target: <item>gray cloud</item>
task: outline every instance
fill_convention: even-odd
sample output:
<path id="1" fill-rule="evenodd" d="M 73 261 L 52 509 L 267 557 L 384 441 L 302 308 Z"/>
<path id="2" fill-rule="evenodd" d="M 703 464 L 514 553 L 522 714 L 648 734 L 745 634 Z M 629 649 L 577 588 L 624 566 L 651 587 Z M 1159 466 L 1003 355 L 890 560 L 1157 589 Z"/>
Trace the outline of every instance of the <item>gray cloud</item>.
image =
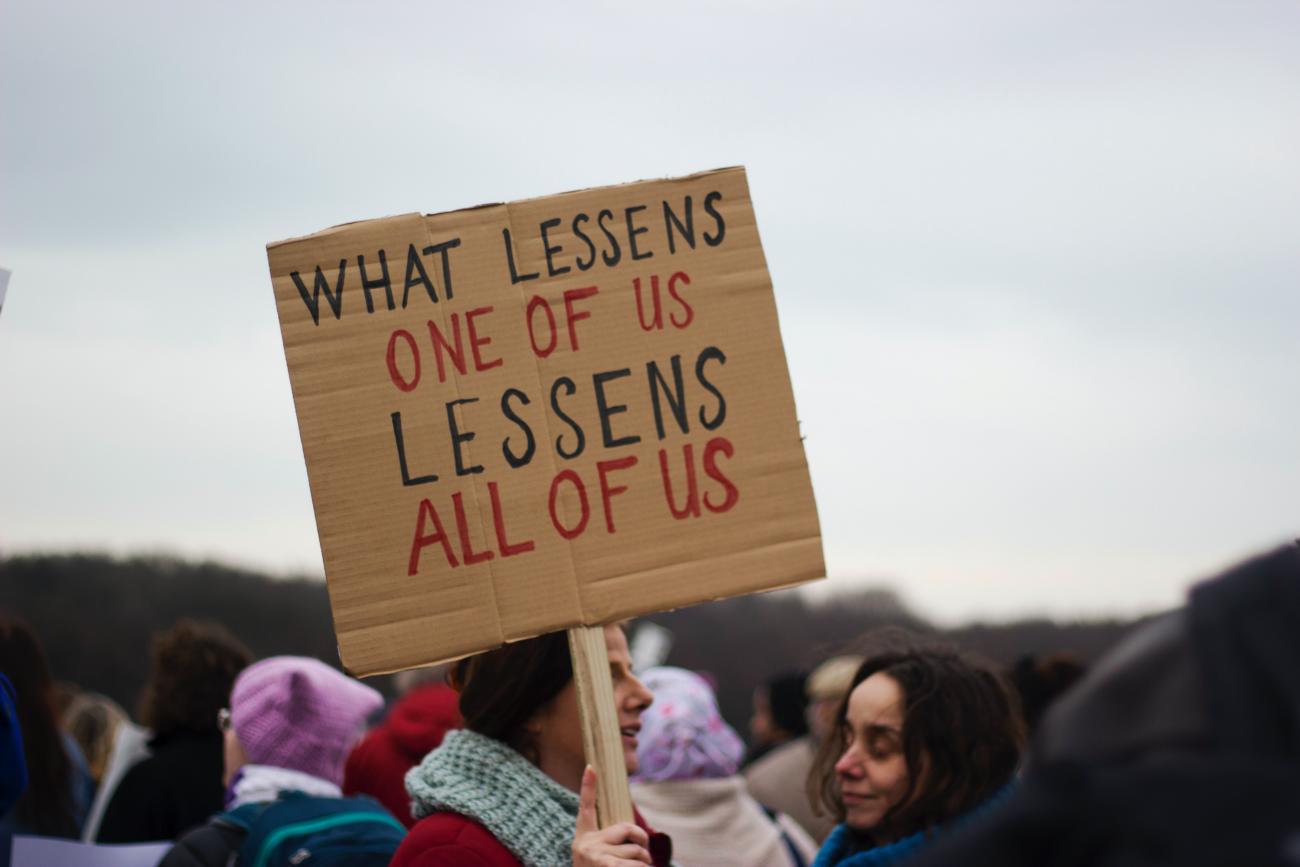
<path id="1" fill-rule="evenodd" d="M 6 408 L 0 477 L 0 544 L 7 550 L 63 545 L 167 547 L 282 568 L 319 568 L 319 557 L 265 262 L 264 243 L 352 219 L 454 207 L 738 163 L 747 164 L 773 278 L 835 581 L 884 575 L 938 614 L 1127 610 L 1172 603 L 1189 577 L 1296 530 L 1295 392 L 1300 152 L 1300 8 L 1288 3 L 1003 3 L 667 3 L 648 9 L 604 2 L 567 7 L 414 4 L 17 4 L 0 30 L 0 263 L 15 270 L 0 327 L 0 404 Z"/>

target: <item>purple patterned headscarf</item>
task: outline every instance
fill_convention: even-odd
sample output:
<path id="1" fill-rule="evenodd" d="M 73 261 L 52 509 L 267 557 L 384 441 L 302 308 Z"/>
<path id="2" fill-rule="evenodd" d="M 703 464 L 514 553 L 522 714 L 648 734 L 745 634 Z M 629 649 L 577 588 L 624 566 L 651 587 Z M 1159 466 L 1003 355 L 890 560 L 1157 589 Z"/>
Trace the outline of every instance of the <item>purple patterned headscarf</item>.
<path id="1" fill-rule="evenodd" d="M 742 741 L 733 729 L 722 720 L 713 691 L 707 682 L 695 673 L 675 667 L 656 667 L 646 671 L 640 678 L 655 695 L 654 703 L 643 714 L 638 750 L 639 770 L 631 779 L 640 782 L 648 782 L 729 777 L 737 773 L 744 749 Z"/>

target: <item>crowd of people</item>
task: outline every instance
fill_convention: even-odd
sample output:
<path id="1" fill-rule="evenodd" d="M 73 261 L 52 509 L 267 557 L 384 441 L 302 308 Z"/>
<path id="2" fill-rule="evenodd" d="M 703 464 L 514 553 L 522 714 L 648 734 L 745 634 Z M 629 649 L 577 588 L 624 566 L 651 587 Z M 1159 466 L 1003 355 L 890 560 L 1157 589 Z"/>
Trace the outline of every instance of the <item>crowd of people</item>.
<path id="1" fill-rule="evenodd" d="M 376 690 L 313 658 L 281 656 L 259 659 L 221 626 L 183 621 L 156 637 L 136 721 L 112 700 L 54 683 L 38 638 L 19 618 L 0 617 L 0 867 L 7 866 L 16 833 L 106 843 L 170 841 L 162 867 L 285 865 L 574 867 L 747 865 L 761 867 L 867 867 L 871 865 L 1300 864 L 1300 553 L 1293 545 L 1257 558 L 1193 590 L 1186 607 L 1148 622 L 1088 672 L 1061 654 L 1024 660 L 1007 672 L 949 645 L 893 631 L 866 636 L 854 653 L 828 658 L 809 673 L 785 672 L 756 689 L 747 743 L 721 715 L 709 672 L 666 666 L 634 671 L 624 625 L 603 628 L 635 821 L 601 825 L 595 807 L 596 774 L 585 755 L 572 662 L 565 633 L 548 634 L 467 658 L 443 670 L 406 673 L 390 707 Z"/>

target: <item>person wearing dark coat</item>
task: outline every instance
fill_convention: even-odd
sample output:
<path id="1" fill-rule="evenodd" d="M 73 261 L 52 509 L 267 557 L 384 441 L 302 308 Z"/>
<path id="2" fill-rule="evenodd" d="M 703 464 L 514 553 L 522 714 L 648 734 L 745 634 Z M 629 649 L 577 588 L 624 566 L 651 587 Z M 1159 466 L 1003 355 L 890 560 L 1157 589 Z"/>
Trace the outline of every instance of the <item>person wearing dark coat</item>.
<path id="1" fill-rule="evenodd" d="M 752 697 L 753 710 L 749 723 L 751 748 L 743 764 L 751 764 L 781 745 L 808 734 L 806 714 L 808 701 L 805 689 L 806 672 L 781 673 L 770 678 L 756 688 Z"/>
<path id="2" fill-rule="evenodd" d="M 386 720 L 371 730 L 349 755 L 344 769 L 343 790 L 346 795 L 365 794 L 374 797 L 409 828 L 416 824 L 411 812 L 411 799 L 405 787 L 405 774 L 442 742 L 447 733 L 462 726 L 457 693 L 445 684 L 435 683 L 418 687 L 407 694 L 394 705 Z"/>
<path id="3" fill-rule="evenodd" d="M 21 732 L 15 701 L 15 693 L 12 685 L 5 674 L 0 673 L 0 816 L 6 814 L 27 788 L 28 778 Z"/>
<path id="4" fill-rule="evenodd" d="M 76 742 L 58 727 L 54 685 L 42 646 L 34 631 L 23 621 L 0 615 L 0 672 L 12 688 L 12 701 L 5 713 L 6 747 L 18 752 L 13 763 L 6 761 L 0 775 L 8 779 L 6 788 L 14 803 L 0 813 L 0 867 L 9 867 L 13 835 L 17 834 L 74 839 L 80 834 L 95 788 Z"/>
<path id="5" fill-rule="evenodd" d="M 212 732 L 177 730 L 151 738 L 149 742 L 150 755 L 131 768 L 119 782 L 107 807 L 96 840 L 102 843 L 119 843 L 173 840 L 188 829 L 201 824 L 221 808 L 222 740 L 215 726 L 215 711 Z"/>
<path id="6" fill-rule="evenodd" d="M 102 843 L 127 843 L 173 840 L 222 808 L 222 735 L 218 728 L 218 713 L 228 702 L 230 689 L 237 675 L 253 660 L 248 650 L 220 626 L 182 620 L 167 632 L 155 637 L 152 649 L 152 668 L 141 702 L 141 719 L 154 732 L 149 744 L 151 755 L 127 771 L 110 798 L 95 840 Z"/>
<path id="7" fill-rule="evenodd" d="M 998 808 L 928 851 L 915 867 L 1062 867 L 1085 864 L 1101 867 L 1278 867 L 1300 865 L 1300 548 L 1290 545 L 1242 564 L 1192 589 L 1187 606 L 1143 625 L 1092 668 L 1080 683 L 1047 712 L 1033 747 L 1021 787 Z"/>

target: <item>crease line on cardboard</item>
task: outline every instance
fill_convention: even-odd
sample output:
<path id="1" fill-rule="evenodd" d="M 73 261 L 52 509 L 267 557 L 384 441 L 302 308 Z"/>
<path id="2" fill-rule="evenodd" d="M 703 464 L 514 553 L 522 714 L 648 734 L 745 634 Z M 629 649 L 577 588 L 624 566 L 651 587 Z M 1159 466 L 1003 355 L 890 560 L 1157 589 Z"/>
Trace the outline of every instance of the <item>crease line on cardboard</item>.
<path id="1" fill-rule="evenodd" d="M 500 642 L 504 641 L 505 631 L 502 627 L 500 605 L 495 566 L 492 559 L 485 562 L 488 571 L 492 616 L 495 627 L 495 641 Z M 472 479 L 467 488 L 473 499 L 473 513 L 478 524 L 480 539 L 484 542 L 489 538 L 485 527 L 479 494 L 479 483 Z M 451 364 L 451 378 L 454 388 L 455 397 L 458 401 L 464 397 L 463 382 L 455 364 Z M 435 242 L 428 220 L 421 215 L 417 215 L 426 240 L 431 247 Z M 447 326 L 447 315 L 442 304 L 436 304 L 444 335 L 449 332 Z M 470 443 L 466 442 L 463 447 L 472 463 L 473 459 Z M 451 301 L 448 286 L 443 285 L 444 302 Z M 454 410 L 459 416 L 462 412 L 461 405 L 457 404 Z M 463 426 L 464 422 L 463 416 L 458 420 Z"/>
<path id="2" fill-rule="evenodd" d="M 572 540 L 564 540 L 564 549 L 568 556 L 570 573 L 579 610 L 578 615 L 580 622 L 585 623 L 587 619 L 587 610 L 574 554 Z M 547 361 L 534 355 L 533 360 L 533 368 L 537 381 L 539 395 L 545 394 L 547 390 L 543 386 L 543 366 Z M 512 247 L 519 236 L 513 219 L 512 202 L 505 205 L 507 223 L 510 233 Z M 549 444 L 554 442 L 549 411 L 544 406 L 541 415 Z M 559 470 L 558 456 L 554 449 L 548 448 L 544 450 L 548 454 L 553 478 Z M 526 316 L 527 302 L 523 286 L 519 285 L 517 289 L 519 295 L 520 309 Z M 512 249 L 512 253 L 522 267 L 526 267 L 518 249 Z M 562 500 L 557 504 L 563 513 L 565 507 Z M 565 512 L 566 525 L 568 516 Z"/>

